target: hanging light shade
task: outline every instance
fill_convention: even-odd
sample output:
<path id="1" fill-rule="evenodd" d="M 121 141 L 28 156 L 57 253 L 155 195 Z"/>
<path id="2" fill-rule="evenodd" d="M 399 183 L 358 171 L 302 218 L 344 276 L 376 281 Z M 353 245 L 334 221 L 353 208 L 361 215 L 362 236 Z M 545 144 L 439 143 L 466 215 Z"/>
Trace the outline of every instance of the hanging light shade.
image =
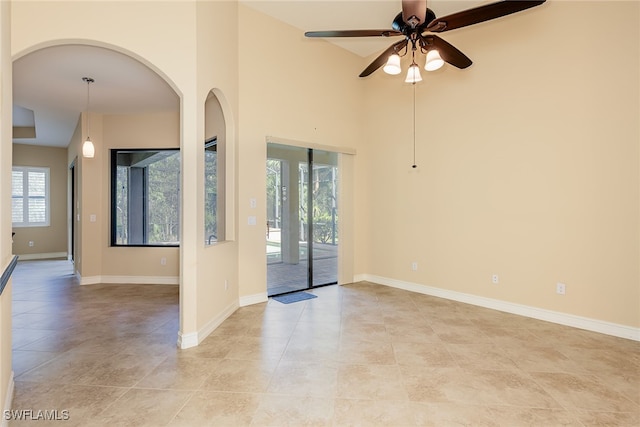
<path id="1" fill-rule="evenodd" d="M 90 98 L 90 94 L 89 90 L 90 84 L 94 82 L 94 79 L 89 77 L 84 77 L 81 79 L 87 83 L 87 102 L 86 119 L 87 137 L 86 141 L 82 144 L 82 153 L 83 157 L 88 158 L 93 158 L 95 155 L 95 149 L 94 145 L 91 140 L 89 134 L 89 126 L 90 118 L 89 120 Z"/>
<path id="2" fill-rule="evenodd" d="M 428 51 L 426 58 L 425 70 L 430 71 L 434 71 L 440 68 L 444 65 L 444 61 L 441 57 L 437 49 L 433 49 Z"/>
<path id="3" fill-rule="evenodd" d="M 419 67 L 416 63 L 412 63 L 408 70 L 407 75 L 405 81 L 405 83 L 416 83 L 422 81 L 422 77 L 421 76 Z"/>
<path id="4" fill-rule="evenodd" d="M 93 158 L 95 155 L 95 148 L 92 142 L 88 136 L 87 139 L 83 144 L 82 149 L 82 153 L 83 157 L 88 158 Z"/>
<path id="5" fill-rule="evenodd" d="M 391 75 L 396 75 L 401 73 L 400 57 L 399 55 L 394 53 L 395 54 L 390 55 L 386 64 L 383 69 L 384 72 Z"/>

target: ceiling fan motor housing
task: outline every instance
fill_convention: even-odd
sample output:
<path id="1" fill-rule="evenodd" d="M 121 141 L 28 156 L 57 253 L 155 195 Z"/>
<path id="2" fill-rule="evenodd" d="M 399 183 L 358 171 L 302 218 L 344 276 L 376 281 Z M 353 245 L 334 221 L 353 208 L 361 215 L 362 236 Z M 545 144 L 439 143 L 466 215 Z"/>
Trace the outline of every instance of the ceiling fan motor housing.
<path id="1" fill-rule="evenodd" d="M 397 31 L 402 32 L 405 36 L 409 36 L 413 32 L 417 32 L 422 33 L 423 29 L 427 27 L 429 23 L 433 21 L 436 17 L 435 13 L 431 9 L 427 8 L 425 22 L 420 23 L 416 28 L 412 28 L 409 24 L 404 21 L 402 12 L 398 13 L 394 19 L 392 23 L 392 28 Z"/>

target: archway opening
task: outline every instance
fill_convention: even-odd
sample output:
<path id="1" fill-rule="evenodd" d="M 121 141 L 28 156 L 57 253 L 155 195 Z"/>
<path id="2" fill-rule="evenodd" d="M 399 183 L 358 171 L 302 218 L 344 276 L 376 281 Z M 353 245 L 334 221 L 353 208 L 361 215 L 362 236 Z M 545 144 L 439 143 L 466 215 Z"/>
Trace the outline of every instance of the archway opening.
<path id="1" fill-rule="evenodd" d="M 25 267 L 34 266 L 41 260 L 63 266 L 71 264 L 71 269 L 44 269 L 47 289 L 30 290 L 28 268 L 14 280 L 14 297 L 18 303 L 13 314 L 14 325 L 23 325 L 27 318 L 45 314 L 33 310 L 65 301 L 67 310 L 59 309 L 56 315 L 61 315 L 60 323 L 74 331 L 74 321 L 86 323 L 87 300 L 76 298 L 82 293 L 95 295 L 92 303 L 105 311 L 94 311 L 94 320 L 107 313 L 93 338 L 93 344 L 74 342 L 78 345 L 100 345 L 125 333 L 142 337 L 150 332 L 167 332 L 160 342 L 174 347 L 179 325 L 179 304 L 180 248 L 174 245 L 118 248 L 110 244 L 112 191 L 109 186 L 112 169 L 111 154 L 113 149 L 180 149 L 180 95 L 166 77 L 134 55 L 117 48 L 85 43 L 60 43 L 37 47 L 16 56 L 13 63 L 13 95 L 14 111 L 33 111 L 33 133 L 14 132 L 14 166 L 40 166 L 48 169 L 50 174 L 48 202 L 50 225 L 46 227 L 16 227 L 13 252 L 19 255 Z M 97 147 L 94 159 L 83 159 L 80 148 L 87 129 L 83 122 L 90 124 L 92 139 Z M 84 76 L 94 78 L 89 110 Z M 80 291 L 80 285 L 91 285 L 86 290 Z M 163 225 L 151 223 L 149 229 Z M 117 322 L 108 321 L 116 315 Z"/>

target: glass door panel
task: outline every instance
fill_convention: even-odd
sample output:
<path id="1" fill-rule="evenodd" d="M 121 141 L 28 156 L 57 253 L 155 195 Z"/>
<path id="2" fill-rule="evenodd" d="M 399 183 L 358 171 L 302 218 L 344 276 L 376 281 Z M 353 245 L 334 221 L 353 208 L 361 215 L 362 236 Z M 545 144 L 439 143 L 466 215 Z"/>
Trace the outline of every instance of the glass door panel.
<path id="1" fill-rule="evenodd" d="M 300 216 L 307 210 L 302 208 L 306 201 L 300 197 L 303 191 L 301 184 L 306 178 L 305 168 L 308 163 L 308 150 L 304 148 L 294 147 L 268 143 L 267 154 L 267 287 L 269 296 L 306 289 L 309 287 L 309 268 L 306 238 L 308 221 Z"/>
<path id="2" fill-rule="evenodd" d="M 338 189 L 338 176 L 337 153 L 315 150 L 312 153 L 311 199 L 312 231 L 312 281 L 311 285 L 316 286 L 337 283 L 338 221 L 337 197 Z"/>
<path id="3" fill-rule="evenodd" d="M 267 265 L 282 263 L 282 247 L 281 243 L 282 227 L 282 189 L 281 185 L 282 179 L 281 173 L 282 167 L 282 160 L 274 159 L 269 158 L 267 161 L 266 175 L 267 185 L 267 218 L 266 245 Z"/>

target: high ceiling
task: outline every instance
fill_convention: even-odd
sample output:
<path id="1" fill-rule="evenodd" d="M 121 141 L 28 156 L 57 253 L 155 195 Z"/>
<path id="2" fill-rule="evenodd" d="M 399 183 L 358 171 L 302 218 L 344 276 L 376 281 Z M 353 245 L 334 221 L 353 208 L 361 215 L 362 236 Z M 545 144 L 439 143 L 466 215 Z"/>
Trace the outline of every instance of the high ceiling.
<path id="1" fill-rule="evenodd" d="M 109 49 L 83 45 L 65 45 L 42 49 L 26 55 L 14 61 L 13 78 L 14 126 L 27 128 L 35 126 L 35 137 L 13 139 L 17 143 L 63 147 L 67 146 L 73 134 L 81 112 L 87 110 L 87 85 L 81 77 L 92 77 L 95 81 L 90 87 L 90 111 L 97 113 L 135 113 L 179 110 L 179 99 L 171 87 L 151 69 L 132 58 Z M 401 0 L 346 1 L 328 0 L 320 1 L 302 0 L 274 1 L 270 0 L 240 0 L 246 5 L 300 29 L 301 33 L 308 30 L 390 28 L 392 20 L 401 9 Z M 365 39 L 339 39 L 327 40 L 364 57 L 383 50 L 389 45 L 389 38 L 369 38 Z M 429 0 L 428 4 L 438 17 L 486 2 L 469 1 Z"/>
<path id="2" fill-rule="evenodd" d="M 326 0 L 322 1 L 314 0 L 290 0 L 286 1 L 268 0 L 241 0 L 242 3 L 297 28 L 302 31 L 364 29 L 390 29 L 393 19 L 402 9 L 402 0 Z M 328 41 L 364 57 L 381 51 L 389 46 L 389 38 L 373 38 L 328 39 Z M 443 16 L 456 12 L 494 1 L 483 0 L 427 0 L 428 7 L 434 11 L 437 16 Z"/>

